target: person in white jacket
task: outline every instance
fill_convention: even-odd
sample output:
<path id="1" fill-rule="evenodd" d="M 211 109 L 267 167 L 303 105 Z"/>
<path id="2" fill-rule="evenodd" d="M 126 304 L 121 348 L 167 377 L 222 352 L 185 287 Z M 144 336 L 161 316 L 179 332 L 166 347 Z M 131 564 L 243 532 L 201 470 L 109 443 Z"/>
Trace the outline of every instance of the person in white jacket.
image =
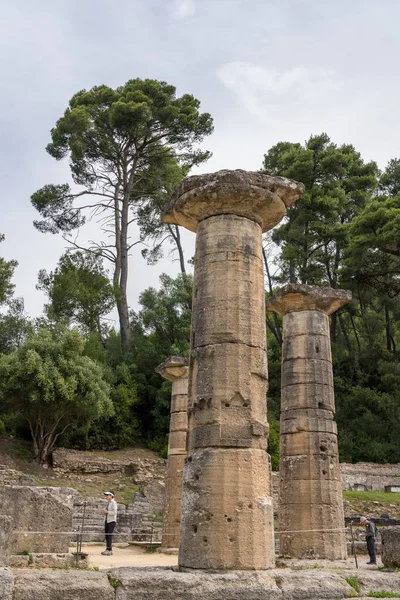
<path id="1" fill-rule="evenodd" d="M 105 518 L 105 530 L 106 546 L 106 550 L 101 553 L 103 555 L 112 555 L 112 539 L 114 530 L 116 525 L 117 515 L 117 504 L 114 498 L 114 493 L 111 491 L 105 491 L 104 494 L 107 502 L 106 506 L 104 510 Z"/>

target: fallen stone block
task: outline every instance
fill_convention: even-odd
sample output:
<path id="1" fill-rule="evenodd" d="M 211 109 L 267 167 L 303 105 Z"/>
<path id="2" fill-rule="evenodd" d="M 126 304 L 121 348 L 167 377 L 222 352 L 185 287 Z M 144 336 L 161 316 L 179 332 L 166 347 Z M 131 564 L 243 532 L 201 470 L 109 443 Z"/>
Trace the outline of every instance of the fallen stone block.
<path id="1" fill-rule="evenodd" d="M 99 572 L 71 571 L 37 571 L 28 570 L 24 571 L 16 571 L 14 577 L 14 591 L 13 600 L 76 600 L 80 598 L 83 600 L 115 600 L 115 592 L 106 574 Z"/>
<path id="2" fill-rule="evenodd" d="M 379 529 L 381 530 L 382 561 L 385 566 L 393 568 L 400 568 L 400 526 L 396 526 L 394 527 L 387 527 Z M 400 589 L 400 582 L 399 584 L 399 591 Z"/>

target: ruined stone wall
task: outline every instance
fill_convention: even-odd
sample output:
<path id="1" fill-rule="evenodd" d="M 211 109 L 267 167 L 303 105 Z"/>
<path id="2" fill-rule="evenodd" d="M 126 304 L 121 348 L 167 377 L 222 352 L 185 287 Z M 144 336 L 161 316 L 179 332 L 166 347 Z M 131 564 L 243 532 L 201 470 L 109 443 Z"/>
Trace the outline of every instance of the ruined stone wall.
<path id="1" fill-rule="evenodd" d="M 56 489 L 26 486 L 6 486 L 0 486 L 0 504 L 2 514 L 12 517 L 13 531 L 32 531 L 55 532 L 51 534 L 12 534 L 11 551 L 14 555 L 22 551 L 37 552 L 69 552 L 69 536 L 62 534 L 57 535 L 57 531 L 62 532 L 72 531 L 72 489 L 70 495 L 60 488 Z"/>
<path id="2" fill-rule="evenodd" d="M 364 489 L 368 490 L 385 491 L 385 487 L 390 486 L 400 486 L 400 464 L 387 464 L 357 463 L 355 464 L 341 463 L 342 486 L 344 490 Z"/>

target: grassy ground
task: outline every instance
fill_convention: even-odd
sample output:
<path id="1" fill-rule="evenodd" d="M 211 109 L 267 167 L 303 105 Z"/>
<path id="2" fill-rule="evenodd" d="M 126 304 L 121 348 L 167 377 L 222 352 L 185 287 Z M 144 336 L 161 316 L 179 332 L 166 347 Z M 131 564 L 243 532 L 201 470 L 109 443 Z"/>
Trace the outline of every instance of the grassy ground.
<path id="1" fill-rule="evenodd" d="M 345 491 L 343 494 L 343 498 L 349 502 L 351 511 L 362 514 L 364 513 L 369 515 L 378 517 L 382 514 L 389 514 L 390 517 L 395 518 L 400 518 L 400 493 L 373 491 Z"/>

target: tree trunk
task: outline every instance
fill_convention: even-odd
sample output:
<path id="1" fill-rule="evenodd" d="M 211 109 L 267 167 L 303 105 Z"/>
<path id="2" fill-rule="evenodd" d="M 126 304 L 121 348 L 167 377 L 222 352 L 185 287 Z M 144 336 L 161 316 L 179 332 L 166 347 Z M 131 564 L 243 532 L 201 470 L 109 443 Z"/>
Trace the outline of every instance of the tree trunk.
<path id="1" fill-rule="evenodd" d="M 129 321 L 129 311 L 127 297 L 128 263 L 128 222 L 129 200 L 130 194 L 123 204 L 121 221 L 120 244 L 120 274 L 117 301 L 117 307 L 119 316 L 122 348 L 127 351 L 130 336 Z"/>
<path id="2" fill-rule="evenodd" d="M 391 333 L 390 314 L 387 305 L 385 305 L 385 324 L 386 340 L 386 344 L 388 352 L 392 351 Z"/>
<path id="3" fill-rule="evenodd" d="M 268 316 L 266 321 L 267 325 L 275 337 L 280 346 L 282 346 L 282 335 L 281 328 L 278 316 L 274 311 L 273 314 L 273 319 L 275 325 L 271 326 Z M 269 268 L 268 259 L 267 255 L 265 251 L 264 247 L 262 248 L 263 256 L 268 284 L 269 293 L 272 297 L 273 293 L 272 279 Z"/>
<path id="4" fill-rule="evenodd" d="M 185 263 L 183 249 L 181 242 L 180 234 L 179 230 L 179 226 L 175 225 L 168 225 L 168 228 L 176 244 L 178 252 L 181 273 L 184 275 L 186 274 Z"/>

